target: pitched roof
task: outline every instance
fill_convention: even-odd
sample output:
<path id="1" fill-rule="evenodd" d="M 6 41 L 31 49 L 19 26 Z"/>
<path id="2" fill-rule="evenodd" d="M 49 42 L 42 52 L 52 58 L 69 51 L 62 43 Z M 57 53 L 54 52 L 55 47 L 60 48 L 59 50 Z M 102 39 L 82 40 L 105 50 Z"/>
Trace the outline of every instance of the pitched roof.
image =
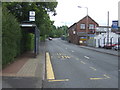
<path id="1" fill-rule="evenodd" d="M 80 20 L 77 22 L 77 23 L 81 21 L 86 18 L 87 18 L 87 17 L 88 16 L 88 17 L 89 18 L 94 22 L 97 24 L 98 24 L 95 20 L 90 17 L 89 15 L 87 15 Z"/>
<path id="2" fill-rule="evenodd" d="M 80 20 L 72 25 L 67 29 L 69 29 L 79 22 L 86 18 L 87 18 L 87 17 L 88 16 L 88 17 L 89 18 L 94 22 L 98 25 L 100 25 L 95 21 L 93 20 L 95 19 L 93 19 L 88 15 L 85 16 L 86 17 L 84 17 Z"/>

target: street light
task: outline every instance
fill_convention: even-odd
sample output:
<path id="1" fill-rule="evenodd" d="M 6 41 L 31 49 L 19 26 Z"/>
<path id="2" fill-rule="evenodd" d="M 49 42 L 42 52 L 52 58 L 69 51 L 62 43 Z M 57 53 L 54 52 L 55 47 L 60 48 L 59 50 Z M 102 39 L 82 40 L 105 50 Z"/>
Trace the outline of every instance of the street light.
<path id="1" fill-rule="evenodd" d="M 78 8 L 86 8 L 87 12 L 87 16 L 86 23 L 86 44 L 89 44 L 87 43 L 88 39 L 88 7 L 84 7 L 78 6 Z"/>

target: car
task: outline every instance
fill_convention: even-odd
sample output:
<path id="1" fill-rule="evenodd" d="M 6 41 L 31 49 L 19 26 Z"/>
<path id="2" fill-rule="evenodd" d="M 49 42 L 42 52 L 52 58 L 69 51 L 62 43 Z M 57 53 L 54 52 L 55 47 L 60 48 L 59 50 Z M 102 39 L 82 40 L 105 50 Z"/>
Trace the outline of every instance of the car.
<path id="1" fill-rule="evenodd" d="M 120 50 L 120 45 L 117 45 L 112 48 L 115 50 Z"/>
<path id="2" fill-rule="evenodd" d="M 52 38 L 50 37 L 47 39 L 52 40 Z"/>
<path id="3" fill-rule="evenodd" d="M 113 43 L 115 44 L 109 43 L 105 45 L 104 44 L 104 48 L 108 49 L 112 49 L 114 47 L 118 45 L 120 45 L 119 43 Z"/>

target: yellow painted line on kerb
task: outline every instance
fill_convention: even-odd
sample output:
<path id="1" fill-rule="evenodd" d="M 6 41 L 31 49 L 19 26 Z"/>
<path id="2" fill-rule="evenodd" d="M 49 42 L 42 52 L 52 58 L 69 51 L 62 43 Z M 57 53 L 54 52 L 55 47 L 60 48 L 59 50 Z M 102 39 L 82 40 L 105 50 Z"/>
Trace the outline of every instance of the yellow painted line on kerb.
<path id="1" fill-rule="evenodd" d="M 47 79 L 55 79 L 55 77 L 52 66 L 50 59 L 50 56 L 48 52 L 46 52 L 46 63 L 47 75 Z"/>

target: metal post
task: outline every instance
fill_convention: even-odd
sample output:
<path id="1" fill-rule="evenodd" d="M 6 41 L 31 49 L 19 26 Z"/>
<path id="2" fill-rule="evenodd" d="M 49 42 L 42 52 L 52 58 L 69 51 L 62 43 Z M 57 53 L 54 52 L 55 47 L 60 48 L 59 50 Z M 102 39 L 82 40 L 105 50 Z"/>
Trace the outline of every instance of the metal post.
<path id="1" fill-rule="evenodd" d="M 89 8 L 85 7 L 87 9 L 87 13 L 86 22 L 86 43 L 88 46 L 88 9 Z"/>
<path id="2" fill-rule="evenodd" d="M 106 36 L 104 39 L 104 47 L 105 45 L 105 40 Z"/>
<path id="3" fill-rule="evenodd" d="M 108 25 L 107 30 L 107 44 L 109 44 L 109 10 L 108 12 L 108 22 L 107 27 Z"/>

